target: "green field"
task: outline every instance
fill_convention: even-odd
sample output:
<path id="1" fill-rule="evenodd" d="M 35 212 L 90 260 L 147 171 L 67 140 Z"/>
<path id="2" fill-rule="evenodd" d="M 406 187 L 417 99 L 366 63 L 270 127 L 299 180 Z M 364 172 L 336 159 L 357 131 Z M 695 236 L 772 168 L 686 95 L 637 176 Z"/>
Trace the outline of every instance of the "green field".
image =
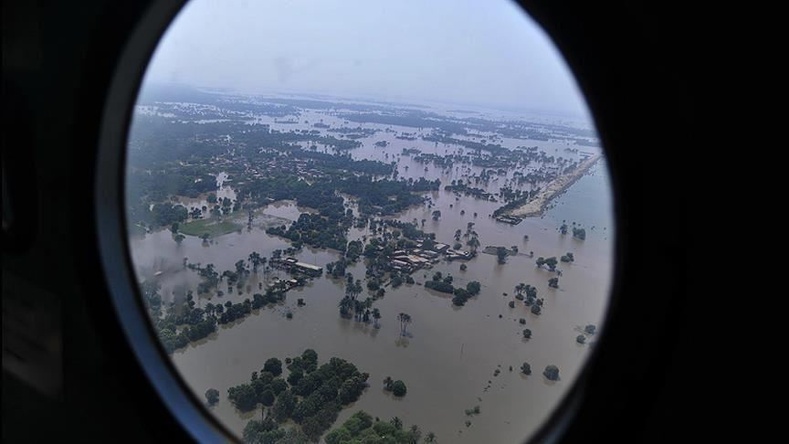
<path id="1" fill-rule="evenodd" d="M 213 219 L 202 219 L 190 222 L 180 225 L 179 232 L 186 235 L 201 237 L 203 234 L 208 233 L 211 238 L 217 237 L 226 234 L 240 230 L 243 226 L 228 220 L 224 220 L 220 221 Z"/>

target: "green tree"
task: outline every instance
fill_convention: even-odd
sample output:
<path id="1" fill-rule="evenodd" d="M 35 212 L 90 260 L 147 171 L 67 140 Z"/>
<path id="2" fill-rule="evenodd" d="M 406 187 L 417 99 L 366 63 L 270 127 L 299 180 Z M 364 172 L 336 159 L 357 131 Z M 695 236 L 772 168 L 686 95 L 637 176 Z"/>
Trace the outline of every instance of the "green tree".
<path id="1" fill-rule="evenodd" d="M 380 327 L 379 322 L 380 318 L 382 317 L 379 309 L 375 307 L 372 311 L 372 316 L 374 321 L 374 325 L 375 329 Z"/>
<path id="2" fill-rule="evenodd" d="M 335 429 L 331 431 L 324 437 L 326 444 L 336 444 L 347 443 L 351 442 L 353 436 L 349 430 L 345 427 L 340 427 L 342 428 Z"/>
<path id="3" fill-rule="evenodd" d="M 209 388 L 205 393 L 206 400 L 209 405 L 215 405 L 219 400 L 219 391 L 213 388 Z"/>
<path id="4" fill-rule="evenodd" d="M 279 359 L 275 358 L 270 358 L 265 361 L 264 365 L 263 370 L 269 372 L 274 376 L 279 376 L 282 372 L 282 363 Z"/>
<path id="5" fill-rule="evenodd" d="M 297 400 L 291 391 L 292 390 L 287 390 L 278 396 L 273 406 L 272 411 L 277 421 L 282 422 L 289 418 L 293 412 L 296 406 Z"/>
<path id="6" fill-rule="evenodd" d="M 476 252 L 478 247 L 481 245 L 477 236 L 472 236 L 467 242 L 467 244 L 470 248 L 472 252 Z"/>
<path id="7" fill-rule="evenodd" d="M 260 401 L 263 405 L 268 407 L 272 406 L 275 400 L 275 396 L 273 392 L 270 390 L 266 390 L 264 391 L 263 391 L 260 397 Z"/>
<path id="8" fill-rule="evenodd" d="M 506 259 L 508 254 L 506 248 L 502 246 L 498 246 L 500 247 L 496 247 L 497 260 L 499 264 L 503 264 L 506 263 Z"/>
<path id="9" fill-rule="evenodd" d="M 543 373 L 544 376 L 548 379 L 552 381 L 555 381 L 559 379 L 559 370 L 557 366 L 553 365 L 547 365 Z"/>
<path id="10" fill-rule="evenodd" d="M 260 254 L 256 252 L 252 252 L 249 256 L 249 262 L 252 264 L 253 268 L 253 272 L 255 272 L 256 273 L 259 266 L 265 264 L 266 260 L 266 258 L 260 256 Z"/>
<path id="11" fill-rule="evenodd" d="M 396 428 L 394 429 L 400 430 L 402 429 L 403 423 L 401 419 L 399 417 L 395 416 L 390 421 L 390 423 Z"/>
<path id="12" fill-rule="evenodd" d="M 404 396 L 407 392 L 407 388 L 405 384 L 402 380 L 397 380 L 392 383 L 392 392 L 395 396 L 400 397 Z"/>
<path id="13" fill-rule="evenodd" d="M 248 384 L 241 384 L 241 385 L 229 388 L 228 391 L 228 397 L 239 410 L 246 412 L 254 409 L 258 402 L 256 393 L 252 386 Z"/>
<path id="14" fill-rule="evenodd" d="M 406 336 L 407 334 L 407 327 L 412 321 L 412 319 L 410 315 L 406 313 L 399 313 L 398 315 L 398 319 L 400 323 L 400 328 L 401 326 L 400 332 L 401 336 Z"/>

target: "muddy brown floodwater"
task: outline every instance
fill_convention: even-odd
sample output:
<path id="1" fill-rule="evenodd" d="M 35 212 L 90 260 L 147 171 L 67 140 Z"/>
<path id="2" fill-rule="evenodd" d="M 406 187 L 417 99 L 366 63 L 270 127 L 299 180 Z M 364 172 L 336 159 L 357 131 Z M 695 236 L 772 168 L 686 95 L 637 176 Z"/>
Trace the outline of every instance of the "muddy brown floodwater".
<path id="1" fill-rule="evenodd" d="M 591 335 L 585 345 L 576 344 L 578 329 L 588 324 L 600 326 L 608 301 L 613 269 L 613 226 L 608 178 L 604 159 L 554 201 L 542 216 L 528 218 L 516 226 L 497 222 L 488 216 L 500 205 L 443 191 L 443 185 L 476 168 L 463 166 L 450 173 L 416 163 L 400 153 L 405 146 L 442 154 L 463 148 L 396 139 L 393 132 L 371 135 L 364 147 L 351 152 L 355 158 L 397 161 L 401 177 L 441 178 L 442 190 L 430 194 L 435 207 L 412 207 L 396 218 L 405 222 L 427 219 L 423 230 L 436 233 L 437 241 L 452 244 L 455 229 L 466 230 L 467 222 L 473 222 L 483 249 L 487 245 L 519 246 L 519 254 L 498 265 L 496 255 L 482 254 L 467 262 L 468 270 L 460 271 L 461 261 L 441 262 L 432 269 L 413 273 L 417 284 L 386 289 L 386 296 L 374 303 L 382 312 L 381 328 L 340 318 L 337 306 L 344 293 L 344 285 L 323 275 L 302 288 L 288 292 L 284 305 L 261 309 L 241 321 L 219 327 L 216 333 L 173 354 L 172 358 L 181 375 L 201 400 L 207 388 L 217 388 L 221 399 L 211 411 L 239 436 L 247 420 L 261 416 L 260 409 L 241 415 L 227 398 L 227 388 L 248 381 L 252 372 L 261 370 L 266 358 L 296 356 L 308 347 L 317 350 L 320 363 L 335 355 L 349 361 L 368 374 L 370 386 L 357 402 L 342 411 L 335 427 L 360 408 L 385 421 L 395 416 L 436 434 L 440 442 L 467 443 L 516 443 L 528 438 L 547 417 L 570 388 L 597 339 Z M 198 238 L 188 237 L 178 246 L 167 230 L 130 239 L 133 261 L 141 279 L 157 269 L 165 301 L 198 285 L 197 274 L 182 267 L 185 256 L 191 263 L 213 263 L 220 272 L 255 251 L 264 256 L 290 245 L 285 240 L 265 234 L 262 224 L 214 239 L 207 246 Z M 437 271 L 454 276 L 454 285 L 476 280 L 482 284 L 482 292 L 461 308 L 454 307 L 449 296 L 426 289 L 421 285 Z M 545 302 L 541 316 L 534 315 L 521 303 L 509 308 L 517 283 L 534 285 Z M 559 289 L 548 288 L 548 279 L 556 275 L 535 266 L 535 257 L 559 256 L 572 251 L 576 262 L 558 265 L 562 272 Z M 291 202 L 277 202 L 259 211 L 259 220 L 295 220 L 302 211 Z M 306 248 L 296 256 L 302 261 L 322 266 L 340 257 L 336 252 Z M 585 242 L 557 232 L 563 220 L 580 223 L 588 230 Z M 409 392 L 400 400 L 382 390 L 384 377 L 404 380 Z M 411 314 L 410 337 L 399 337 L 399 312 Z M 547 364 L 559 367 L 561 379 L 551 383 L 541 374 Z M 252 295 L 235 293 L 210 299 L 213 303 L 238 302 Z M 557 143 L 533 142 L 550 154 L 565 146 Z M 365 267 L 361 262 L 347 269 L 357 278 L 364 278 Z M 258 272 L 249 283 L 257 290 L 257 282 L 278 274 Z M 523 362 L 531 364 L 532 374 L 524 377 L 519 370 Z M 432 221 L 430 215 L 435 208 L 443 212 L 440 221 Z M 386 149 L 372 146 L 377 139 L 391 142 Z M 464 410 L 480 406 L 480 415 L 467 416 Z M 349 240 L 370 233 L 351 229 Z M 532 329 L 531 340 L 522 339 L 522 329 Z M 296 307 L 297 298 L 305 299 L 305 307 Z M 203 307 L 209 298 L 199 297 L 198 304 Z M 292 310 L 293 319 L 286 319 L 285 311 Z M 394 127 L 398 131 L 416 131 Z"/>

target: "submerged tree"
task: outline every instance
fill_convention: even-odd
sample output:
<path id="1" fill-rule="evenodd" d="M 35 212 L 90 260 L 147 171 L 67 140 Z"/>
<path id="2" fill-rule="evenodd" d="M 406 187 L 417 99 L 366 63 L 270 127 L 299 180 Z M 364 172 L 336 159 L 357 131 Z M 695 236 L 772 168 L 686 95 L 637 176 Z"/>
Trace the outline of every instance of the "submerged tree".
<path id="1" fill-rule="evenodd" d="M 407 325 L 411 323 L 412 319 L 410 315 L 406 313 L 399 313 L 398 315 L 398 319 L 400 322 L 400 335 L 402 336 L 406 336 L 407 334 Z"/>
<path id="2" fill-rule="evenodd" d="M 219 391 L 213 388 L 210 388 L 206 391 L 205 396 L 208 404 L 210 405 L 214 405 L 218 402 L 219 398 Z"/>
<path id="3" fill-rule="evenodd" d="M 392 388 L 392 392 L 395 396 L 400 397 L 404 396 L 407 392 L 407 388 L 405 384 L 402 380 L 397 380 L 392 383 L 391 388 Z"/>
<path id="4" fill-rule="evenodd" d="M 380 328 L 379 321 L 381 317 L 380 310 L 377 308 L 373 308 L 372 312 L 372 316 L 375 329 L 376 328 Z"/>
<path id="5" fill-rule="evenodd" d="M 559 370 L 557 366 L 553 365 L 547 365 L 543 373 L 544 376 L 548 379 L 552 381 L 555 381 L 559 379 Z"/>
<path id="6" fill-rule="evenodd" d="M 265 264 L 266 260 L 266 258 L 260 256 L 260 254 L 256 252 L 252 252 L 249 256 L 249 262 L 252 264 L 253 270 L 256 273 L 259 266 Z"/>
<path id="7" fill-rule="evenodd" d="M 496 248 L 497 259 L 499 264 L 503 264 L 506 263 L 506 258 L 508 254 L 506 248 L 502 246 L 500 246 Z"/>

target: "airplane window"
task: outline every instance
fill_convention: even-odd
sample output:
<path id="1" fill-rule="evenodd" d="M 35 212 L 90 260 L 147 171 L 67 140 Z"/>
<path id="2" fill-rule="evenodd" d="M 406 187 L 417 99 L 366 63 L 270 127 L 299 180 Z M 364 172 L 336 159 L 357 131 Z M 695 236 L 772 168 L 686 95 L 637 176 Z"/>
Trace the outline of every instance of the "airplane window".
<path id="1" fill-rule="evenodd" d="M 506 0 L 264 2 L 193 0 L 183 8 L 160 42 L 144 76 L 129 129 L 125 184 L 128 241 L 139 292 L 162 348 L 185 383 L 215 419 L 244 442 L 372 442 L 517 443 L 531 438 L 568 393 L 601 334 L 614 269 L 612 193 L 603 149 L 577 83 L 552 42 L 518 6 Z"/>

